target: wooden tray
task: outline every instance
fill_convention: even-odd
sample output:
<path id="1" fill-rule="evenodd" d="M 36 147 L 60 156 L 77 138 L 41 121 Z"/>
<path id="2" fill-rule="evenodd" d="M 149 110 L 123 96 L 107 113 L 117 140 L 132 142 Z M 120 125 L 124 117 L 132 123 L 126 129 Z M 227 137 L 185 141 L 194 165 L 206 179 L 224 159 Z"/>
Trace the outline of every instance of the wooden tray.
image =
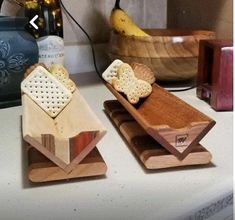
<path id="1" fill-rule="evenodd" d="M 105 162 L 99 152 L 97 148 L 95 148 L 78 164 L 75 167 L 70 173 L 67 173 L 34 148 L 35 147 L 30 147 L 28 151 L 29 165 L 28 178 L 29 176 L 30 181 L 37 183 L 42 182 L 54 181 L 61 180 L 76 178 L 87 177 L 102 176 L 106 174 L 107 168 Z"/>
<path id="2" fill-rule="evenodd" d="M 156 84 L 152 86 L 153 90 L 150 96 L 143 100 L 137 105 L 130 104 L 124 96 L 113 88 L 110 84 L 106 84 L 108 88 L 122 105 L 129 112 L 142 128 L 160 144 L 182 161 L 192 150 L 214 125 L 215 121 L 170 93 Z"/>
<path id="3" fill-rule="evenodd" d="M 23 121 L 23 139 L 32 146 L 34 147 L 41 153 L 61 168 L 67 173 L 71 172 L 95 147 L 96 145 L 105 134 L 106 130 L 102 124 L 91 110 L 86 102 L 77 90 L 76 90 L 71 101 L 57 117 L 53 119 L 46 113 L 33 101 L 25 94 L 22 96 L 23 114 L 22 123 Z"/>
<path id="4" fill-rule="evenodd" d="M 138 159 L 142 162 L 146 169 L 158 169 L 175 167 L 193 165 L 201 165 L 210 163 L 212 156 L 206 149 L 199 144 L 193 148 L 191 152 L 182 160 L 180 160 L 164 148 L 154 139 L 149 135 L 146 132 L 135 120 L 124 108 L 117 100 L 112 100 L 104 102 L 104 107 L 107 114 L 111 119 L 117 128 L 123 136 L 127 142 L 129 146 L 133 151 Z"/>

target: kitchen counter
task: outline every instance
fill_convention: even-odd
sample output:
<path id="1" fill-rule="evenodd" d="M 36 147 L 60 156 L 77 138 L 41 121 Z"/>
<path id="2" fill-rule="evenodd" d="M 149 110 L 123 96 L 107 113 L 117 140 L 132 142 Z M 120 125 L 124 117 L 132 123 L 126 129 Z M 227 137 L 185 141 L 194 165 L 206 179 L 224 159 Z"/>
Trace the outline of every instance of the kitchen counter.
<path id="1" fill-rule="evenodd" d="M 201 142 L 213 155 L 212 163 L 208 165 L 152 171 L 146 171 L 132 153 L 103 110 L 103 101 L 111 99 L 115 99 L 98 78 L 96 74 L 91 72 L 73 75 L 72 77 L 77 83 L 81 93 L 107 129 L 107 133 L 97 146 L 107 165 L 108 169 L 105 177 L 97 178 L 89 178 L 40 184 L 31 184 L 27 178 L 27 158 L 25 150 L 22 145 L 21 123 L 22 107 L 16 107 L 0 110 L 0 119 L 1 123 L 0 134 L 0 220 L 7 220 L 21 219 L 46 220 L 53 219 L 60 220 L 64 219 L 97 220 L 163 220 L 204 219 L 208 216 L 210 220 L 225 219 L 232 219 L 233 183 L 233 112 L 216 112 L 205 102 L 197 98 L 195 89 L 184 92 L 174 93 L 179 97 L 215 120 L 217 125 L 205 136 Z"/>

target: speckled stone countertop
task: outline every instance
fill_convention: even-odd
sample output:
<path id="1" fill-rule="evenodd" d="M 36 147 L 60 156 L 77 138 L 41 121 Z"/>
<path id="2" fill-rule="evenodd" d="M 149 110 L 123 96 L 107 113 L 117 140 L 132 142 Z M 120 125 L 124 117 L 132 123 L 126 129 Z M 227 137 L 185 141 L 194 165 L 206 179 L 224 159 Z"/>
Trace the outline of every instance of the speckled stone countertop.
<path id="1" fill-rule="evenodd" d="M 39 184 L 31 184 L 27 178 L 27 159 L 25 150 L 22 145 L 21 120 L 22 106 L 0 110 L 0 205 L 0 219 L 7 220 L 21 219 L 46 220 L 53 219 L 60 220 L 64 219 L 97 220 L 141 220 L 145 219 L 152 220 L 214 219 L 232 219 L 233 161 L 233 112 L 216 112 L 205 102 L 197 98 L 195 89 L 184 92 L 178 92 L 176 95 L 215 120 L 217 125 L 205 136 L 201 142 L 213 155 L 212 164 L 205 166 L 161 170 L 148 172 L 144 170 L 115 128 L 103 110 L 103 101 L 115 98 L 102 83 L 94 72 L 71 75 L 76 82 L 82 95 L 107 129 L 107 133 L 97 146 L 108 167 L 107 175 L 102 178 L 95 178 Z"/>

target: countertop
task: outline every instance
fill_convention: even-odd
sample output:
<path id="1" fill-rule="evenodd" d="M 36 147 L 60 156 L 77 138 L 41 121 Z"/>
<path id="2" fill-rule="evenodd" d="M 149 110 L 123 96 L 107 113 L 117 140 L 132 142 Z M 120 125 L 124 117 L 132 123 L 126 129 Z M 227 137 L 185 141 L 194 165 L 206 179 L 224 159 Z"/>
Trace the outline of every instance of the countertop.
<path id="1" fill-rule="evenodd" d="M 216 121 L 215 127 L 205 136 L 201 142 L 214 156 L 210 165 L 152 171 L 146 171 L 129 149 L 103 110 L 103 104 L 105 100 L 115 99 L 94 73 L 73 74 L 72 78 L 76 81 L 81 93 L 107 129 L 107 133 L 97 146 L 107 165 L 108 169 L 105 177 L 97 178 L 89 178 L 40 184 L 31 184 L 27 178 L 27 158 L 25 150 L 22 145 L 21 121 L 22 106 L 0 110 L 0 205 L 0 219 L 5 220 L 23 219 L 44 220 L 54 219 L 59 220 L 66 219 L 95 220 L 143 220 L 160 220 L 207 219 L 232 219 L 233 161 L 233 112 L 216 112 L 205 102 L 197 98 L 195 89 L 174 94 L 212 118 Z"/>

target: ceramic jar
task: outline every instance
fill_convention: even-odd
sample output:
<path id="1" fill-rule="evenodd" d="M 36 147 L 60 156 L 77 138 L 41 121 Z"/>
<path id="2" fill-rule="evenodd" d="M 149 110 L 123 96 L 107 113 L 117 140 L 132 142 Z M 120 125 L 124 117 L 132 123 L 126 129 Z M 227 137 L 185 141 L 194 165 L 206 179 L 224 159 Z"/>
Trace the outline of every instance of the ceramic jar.
<path id="1" fill-rule="evenodd" d="M 21 93 L 20 90 L 20 84 L 23 79 L 26 69 L 30 66 L 38 62 L 38 47 L 36 41 L 24 28 L 28 21 L 28 19 L 23 17 L 16 17 L 0 16 L 0 107 L 7 107 L 13 104 L 10 104 L 17 101 L 15 100 L 20 100 Z"/>

